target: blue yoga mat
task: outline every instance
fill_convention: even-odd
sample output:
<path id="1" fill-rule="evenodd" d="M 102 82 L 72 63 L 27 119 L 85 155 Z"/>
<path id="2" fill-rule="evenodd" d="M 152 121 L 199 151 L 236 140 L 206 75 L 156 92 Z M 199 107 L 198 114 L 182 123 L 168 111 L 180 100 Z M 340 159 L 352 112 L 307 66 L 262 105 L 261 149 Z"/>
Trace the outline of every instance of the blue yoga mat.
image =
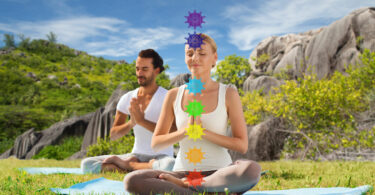
<path id="1" fill-rule="evenodd" d="M 118 195 L 128 195 L 129 193 L 125 191 L 123 183 L 121 181 L 117 181 L 106 179 L 102 177 L 100 178 L 81 183 L 76 184 L 67 189 L 55 188 L 51 188 L 51 191 L 58 194 L 77 194 L 75 193 L 84 194 L 101 194 L 106 193 Z"/>
<path id="2" fill-rule="evenodd" d="M 68 174 L 83 174 L 81 168 L 71 168 L 53 167 L 27 167 L 23 168 L 19 168 L 20 171 L 25 171 L 30 174 L 63 174 L 61 173 Z"/>
<path id="3" fill-rule="evenodd" d="M 76 184 L 66 189 L 55 188 L 51 188 L 52 192 L 63 194 L 73 194 L 78 193 L 82 194 L 105 193 L 112 193 L 116 195 L 124 195 L 122 194 L 128 195 L 129 193 L 125 191 L 123 183 L 120 181 L 116 181 L 103 178 L 100 178 L 81 183 Z M 362 186 L 355 188 L 334 187 L 332 188 L 306 188 L 285 190 L 263 191 L 249 191 L 244 194 L 246 195 L 306 195 L 337 195 L 341 194 L 350 195 L 360 195 L 363 193 L 368 191 L 372 186 Z"/>

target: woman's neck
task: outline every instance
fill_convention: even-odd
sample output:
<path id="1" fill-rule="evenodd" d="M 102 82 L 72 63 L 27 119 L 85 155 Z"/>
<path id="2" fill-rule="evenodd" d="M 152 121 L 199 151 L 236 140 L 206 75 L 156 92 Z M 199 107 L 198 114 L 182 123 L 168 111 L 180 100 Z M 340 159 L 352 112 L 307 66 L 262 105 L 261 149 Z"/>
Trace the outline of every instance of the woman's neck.
<path id="1" fill-rule="evenodd" d="M 203 81 L 204 85 L 203 85 L 205 89 L 211 88 L 214 84 L 215 82 L 211 79 L 210 75 L 204 75 L 194 74 L 192 73 L 191 77 L 195 79 L 200 79 L 202 83 Z"/>

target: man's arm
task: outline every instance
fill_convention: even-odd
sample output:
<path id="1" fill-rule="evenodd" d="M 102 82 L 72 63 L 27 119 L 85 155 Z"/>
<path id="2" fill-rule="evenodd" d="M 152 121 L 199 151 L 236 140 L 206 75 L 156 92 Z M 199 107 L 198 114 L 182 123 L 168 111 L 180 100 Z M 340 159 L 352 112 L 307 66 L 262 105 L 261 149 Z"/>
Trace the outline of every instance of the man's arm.
<path id="1" fill-rule="evenodd" d="M 135 125 L 135 124 L 134 120 L 128 120 L 127 122 L 128 115 L 125 114 L 119 111 L 116 111 L 116 114 L 113 126 L 110 130 L 110 138 L 111 140 L 115 140 L 120 138 L 127 134 Z"/>

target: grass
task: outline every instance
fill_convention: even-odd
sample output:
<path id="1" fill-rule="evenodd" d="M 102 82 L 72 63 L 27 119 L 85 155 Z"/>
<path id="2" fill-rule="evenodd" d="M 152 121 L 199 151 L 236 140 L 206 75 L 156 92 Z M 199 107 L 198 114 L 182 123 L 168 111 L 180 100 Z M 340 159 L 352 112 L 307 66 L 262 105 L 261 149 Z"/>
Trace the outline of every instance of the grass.
<path id="1" fill-rule="evenodd" d="M 261 180 L 253 190 L 274 190 L 309 187 L 355 187 L 363 185 L 370 185 L 375 186 L 375 162 L 344 162 L 338 161 L 334 162 L 290 161 L 284 161 L 265 162 L 260 162 L 263 170 L 268 170 L 267 174 L 262 176 Z M 66 174 L 44 175 L 31 175 L 18 171 L 17 168 L 24 167 L 79 167 L 80 160 L 71 161 L 45 160 L 47 159 L 35 160 L 19 160 L 11 157 L 10 159 L 0 160 L 0 194 L 53 194 L 48 188 L 67 188 L 74 184 L 87 181 L 96 178 L 103 177 L 114 180 L 122 180 L 125 175 L 118 173 L 110 173 L 95 175 L 74 175 Z M 367 194 L 375 194 L 374 191 Z"/>

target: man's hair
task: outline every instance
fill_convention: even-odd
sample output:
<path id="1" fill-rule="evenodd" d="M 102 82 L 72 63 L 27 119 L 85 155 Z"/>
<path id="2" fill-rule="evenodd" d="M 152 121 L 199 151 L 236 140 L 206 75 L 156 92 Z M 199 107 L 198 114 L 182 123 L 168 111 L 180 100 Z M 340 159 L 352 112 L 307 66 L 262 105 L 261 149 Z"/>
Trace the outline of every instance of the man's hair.
<path id="1" fill-rule="evenodd" d="M 163 60 L 159 54 L 155 51 L 152 49 L 147 49 L 145 50 L 141 50 L 138 55 L 139 57 L 144 58 L 151 58 L 153 59 L 152 62 L 154 69 L 159 68 L 160 70 L 159 74 L 160 73 L 163 72 L 165 68 L 164 68 L 163 64 Z"/>

